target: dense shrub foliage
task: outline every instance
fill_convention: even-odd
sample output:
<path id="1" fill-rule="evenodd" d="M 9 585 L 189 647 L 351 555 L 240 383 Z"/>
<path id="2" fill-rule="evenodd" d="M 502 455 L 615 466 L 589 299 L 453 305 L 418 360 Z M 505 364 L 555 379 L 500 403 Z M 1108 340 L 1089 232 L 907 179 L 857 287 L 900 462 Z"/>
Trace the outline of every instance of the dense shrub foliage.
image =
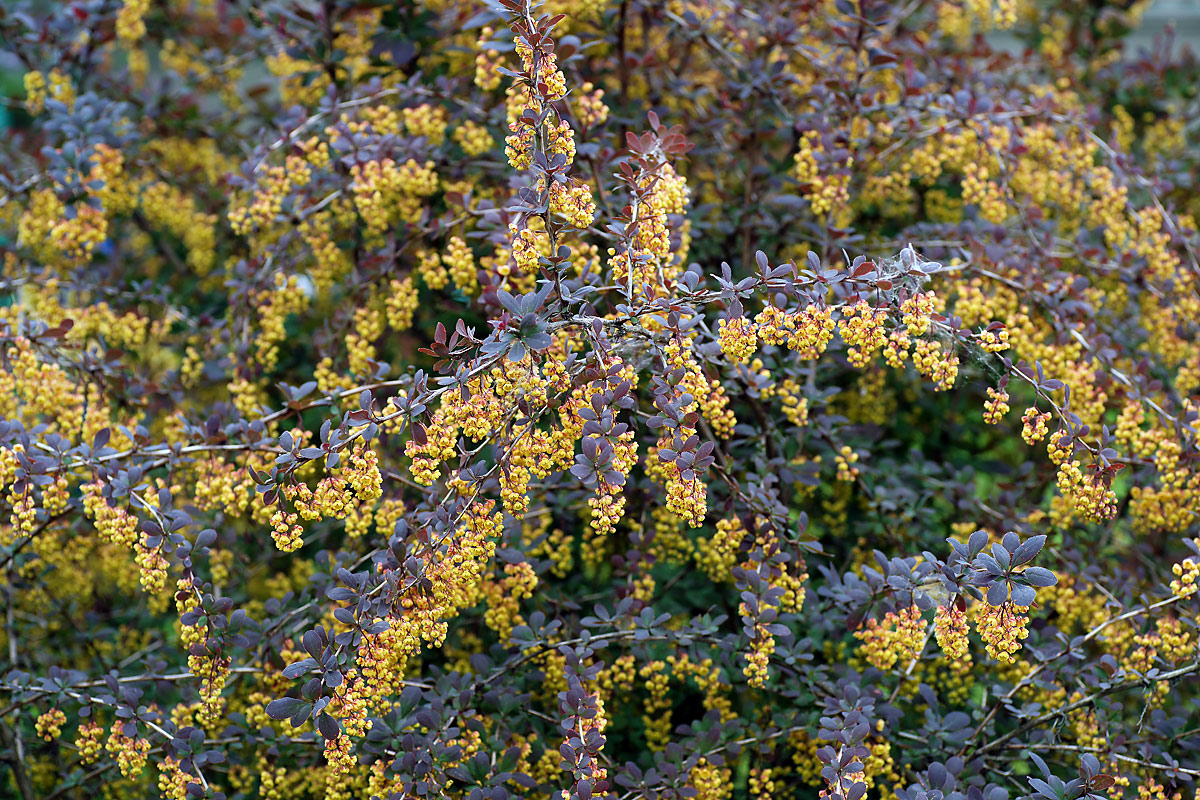
<path id="1" fill-rule="evenodd" d="M 1138 55 L 1121 44 L 1144 4 L 989 0 L 870 1 L 582 0 L 399 3 L 341 0 L 81 0 L 3 11 L 0 34 L 26 70 L 3 160 L 0 391 L 1 795 L 16 798 L 703 798 L 1190 798 L 1200 768 L 1199 293 L 1196 63 L 1166 46 Z M 993 50 L 989 31 L 1011 29 L 1023 51 Z"/>

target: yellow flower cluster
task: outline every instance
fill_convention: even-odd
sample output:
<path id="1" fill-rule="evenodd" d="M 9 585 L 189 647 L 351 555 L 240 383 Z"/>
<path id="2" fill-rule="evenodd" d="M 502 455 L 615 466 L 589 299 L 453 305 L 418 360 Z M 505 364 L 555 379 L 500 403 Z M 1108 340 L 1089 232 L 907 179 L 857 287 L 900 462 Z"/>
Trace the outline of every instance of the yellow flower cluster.
<path id="1" fill-rule="evenodd" d="M 1172 565 L 1172 573 L 1175 577 L 1170 584 L 1170 588 L 1173 594 L 1183 597 L 1187 597 L 1196 594 L 1200 589 L 1200 559 L 1192 556 Z M 1193 542 L 1200 548 L 1200 539 L 1194 539 Z"/>
<path id="2" fill-rule="evenodd" d="M 135 44 L 146 35 L 146 27 L 144 18 L 149 9 L 150 4 L 149 0 L 125 0 L 117 16 L 116 25 L 117 37 L 128 46 Z"/>
<path id="3" fill-rule="evenodd" d="M 852 449 L 849 445 L 844 445 L 840 447 L 835 456 L 835 463 L 837 471 L 837 480 L 844 482 L 853 482 L 859 475 L 859 468 L 853 465 L 859 461 L 859 454 Z"/>
<path id="4" fill-rule="evenodd" d="M 448 119 L 448 115 L 445 108 L 428 104 L 424 104 L 411 108 L 405 108 L 401 112 L 405 128 L 410 135 L 416 137 L 424 137 L 431 146 L 438 147 L 443 143 Z"/>
<path id="5" fill-rule="evenodd" d="M 742 316 L 724 318 L 718 322 L 718 342 L 723 353 L 731 360 L 738 363 L 747 363 L 754 354 L 757 348 L 758 335 L 754 325 L 750 320 Z"/>
<path id="6" fill-rule="evenodd" d="M 183 772 L 180 768 L 178 760 L 170 756 L 165 756 L 159 765 L 159 775 L 157 783 L 160 792 L 164 800 L 185 800 L 189 795 L 187 788 L 188 784 L 194 782 L 194 778 Z"/>
<path id="7" fill-rule="evenodd" d="M 847 309 L 843 309 L 838 331 L 848 348 L 847 357 L 853 366 L 861 368 L 866 366 L 875 351 L 884 345 L 886 336 L 884 327 L 888 314 L 886 308 L 872 307 L 867 301 L 860 301 Z"/>
<path id="8" fill-rule="evenodd" d="M 1101 521 L 1112 518 L 1117 512 L 1117 497 L 1110 485 L 1098 475 L 1085 476 L 1078 461 L 1065 459 L 1060 465 L 1057 477 L 1057 485 L 1061 496 L 1069 499 L 1075 511 L 1088 520 Z"/>
<path id="9" fill-rule="evenodd" d="M 452 137 L 469 157 L 475 157 L 492 150 L 495 144 L 494 140 L 487 128 L 470 120 L 466 120 L 454 128 Z"/>
<path id="10" fill-rule="evenodd" d="M 989 169 L 980 163 L 966 168 L 962 182 L 962 195 L 964 203 L 979 207 L 980 214 L 985 220 L 997 224 L 1004 222 L 1010 212 L 1004 197 L 1003 191 L 995 181 L 989 180 Z"/>
<path id="11" fill-rule="evenodd" d="M 507 640 L 514 625 L 522 623 L 518 610 L 520 600 L 532 597 L 539 582 L 530 562 L 521 562 L 504 565 L 504 576 L 498 580 L 485 582 L 484 591 L 489 608 L 485 614 L 485 623 L 499 634 L 502 640 Z"/>
<path id="12" fill-rule="evenodd" d="M 551 184 L 549 208 L 551 213 L 566 218 L 574 228 L 584 229 L 590 226 L 595 216 L 596 206 L 589 186 L 581 181 L 573 181 L 568 184 L 556 183 Z"/>
<path id="13" fill-rule="evenodd" d="M 576 111 L 581 127 L 585 130 L 603 125 L 608 120 L 609 112 L 608 106 L 603 103 L 604 90 L 597 88 L 590 82 L 585 82 L 580 87 L 579 93 L 575 94 Z"/>
<path id="14" fill-rule="evenodd" d="M 103 730 L 101 726 L 94 721 L 90 720 L 80 724 L 74 744 L 83 762 L 88 764 L 93 763 L 98 759 L 103 748 L 101 741 Z"/>
<path id="15" fill-rule="evenodd" d="M 486 91 L 494 90 L 500 85 L 501 77 L 497 69 L 500 63 L 500 54 L 496 49 L 486 47 L 487 43 L 491 41 L 495 31 L 492 27 L 487 26 L 481 29 L 480 34 L 476 42 L 475 68 L 474 81 L 475 85 Z"/>
<path id="16" fill-rule="evenodd" d="M 145 766 L 151 745 L 149 741 L 136 735 L 128 737 L 123 730 L 125 723 L 118 719 L 111 728 L 109 737 L 105 744 L 105 749 L 116 761 L 122 775 L 127 778 L 134 777 L 140 775 Z"/>
<path id="17" fill-rule="evenodd" d="M 445 287 L 449 281 L 450 276 L 444 265 L 440 253 L 432 249 L 421 248 L 416 252 L 417 262 L 417 272 L 428 287 L 433 290 L 439 290 Z"/>
<path id="18" fill-rule="evenodd" d="M 545 84 L 545 98 L 550 101 L 561 100 L 566 94 L 566 80 L 557 63 L 557 56 L 553 51 L 535 50 L 520 37 L 515 37 L 514 41 L 517 53 L 521 60 L 524 70 L 529 73 L 534 84 Z"/>
<path id="19" fill-rule="evenodd" d="M 775 638 L 761 622 L 754 626 L 754 635 L 751 641 L 749 650 L 745 656 L 746 663 L 743 670 L 749 686 L 757 688 L 765 687 L 768 675 L 769 660 L 775 648 Z M 743 602 L 739 607 L 739 613 L 743 616 L 749 616 L 748 608 Z"/>
<path id="20" fill-rule="evenodd" d="M 931 316 L 936 308 L 936 299 L 933 293 L 920 292 L 905 299 L 900 306 L 901 320 L 906 327 L 908 334 L 914 337 L 921 337 L 927 334 L 931 325 Z"/>
<path id="21" fill-rule="evenodd" d="M 623 516 L 626 500 L 619 485 L 612 484 L 602 475 L 597 484 L 595 493 L 587 499 L 588 505 L 591 511 L 591 525 L 596 535 L 603 536 L 612 533 Z M 613 455 L 611 466 L 613 470 L 627 476 L 636 460 L 636 445 L 632 431 L 627 431 L 613 445 Z"/>
<path id="22" fill-rule="evenodd" d="M 987 391 L 988 399 L 985 403 L 983 416 L 986 423 L 994 425 L 999 424 L 1005 414 L 1009 412 L 1010 408 L 1008 404 L 1009 394 L 1004 390 L 998 390 L 988 386 Z"/>
<path id="23" fill-rule="evenodd" d="M 285 488 L 285 495 L 294 505 L 300 516 L 308 521 L 326 518 L 343 519 L 355 501 L 370 506 L 381 496 L 382 477 L 378 465 L 378 456 L 374 450 L 360 442 L 356 444 L 344 455 L 341 463 L 336 467 L 312 489 L 302 482 Z"/>
<path id="24" fill-rule="evenodd" d="M 707 758 L 701 757 L 691 771 L 688 784 L 697 792 L 693 796 L 699 800 L 726 800 L 732 793 L 733 784 L 731 779 L 732 773 L 728 766 L 719 766 L 710 762 Z"/>
<path id="25" fill-rule="evenodd" d="M 1040 413 L 1036 407 L 1029 407 L 1022 417 L 1023 424 L 1022 437 L 1027 444 L 1033 445 L 1044 439 L 1047 433 L 1047 423 L 1052 415 L 1048 412 Z"/>
<path id="26" fill-rule="evenodd" d="M 1001 352 L 1008 349 L 1009 345 L 1009 336 L 1007 328 L 1001 328 L 994 330 L 985 330 L 979 334 L 979 343 L 982 349 L 986 352 L 994 353 Z"/>
<path id="27" fill-rule="evenodd" d="M 975 624 L 990 656 L 1003 664 L 1014 663 L 1021 646 L 1020 642 L 1028 636 L 1028 607 L 1016 605 L 1009 600 L 995 607 L 985 601 L 975 605 L 976 615 Z"/>
<path id="28" fill-rule="evenodd" d="M 948 606 L 939 605 L 936 611 L 934 632 L 937 643 L 949 659 L 956 661 L 968 658 L 968 624 L 965 609 L 960 609 L 956 603 Z"/>
<path id="29" fill-rule="evenodd" d="M 447 245 L 447 251 L 442 259 L 450 277 L 457 288 L 470 296 L 478 292 L 478 280 L 474 254 L 462 237 L 456 235 L 449 238 Z"/>
<path id="30" fill-rule="evenodd" d="M 897 667 L 906 668 L 910 662 L 919 657 L 926 639 L 925 625 L 919 608 L 914 604 L 896 611 L 888 611 L 881 620 L 869 619 L 853 635 L 862 642 L 860 654 L 871 665 L 881 670 L 887 670 Z"/>
<path id="31" fill-rule="evenodd" d="M 847 153 L 842 161 L 826 158 L 828 165 L 823 173 L 817 155 L 825 156 L 825 150 L 816 131 L 809 131 L 802 135 L 795 157 L 794 175 L 801 188 L 802 194 L 810 201 L 812 213 L 819 218 L 841 214 L 849 200 L 850 168 L 853 164 L 853 156 Z"/>
<path id="32" fill-rule="evenodd" d="M 512 132 L 505 140 L 506 145 L 505 152 L 509 165 L 514 169 L 520 171 L 528 170 L 532 166 L 536 129 L 522 121 L 510 123 L 509 127 Z"/>
<path id="33" fill-rule="evenodd" d="M 664 466 L 667 490 L 666 508 L 693 527 L 700 527 L 707 512 L 707 492 L 705 483 L 698 477 L 685 479 L 676 465 L 670 464 Z"/>
<path id="34" fill-rule="evenodd" d="M 381 235 L 398 221 L 414 223 L 419 219 L 422 199 L 437 192 L 438 184 L 433 162 L 420 164 L 411 158 L 399 165 L 391 158 L 354 165 L 351 169 L 351 189 L 355 206 L 369 233 Z"/>
<path id="35" fill-rule="evenodd" d="M 936 391 L 946 391 L 953 387 L 959 373 L 959 357 L 955 351 L 943 352 L 942 343 L 936 340 L 922 339 L 916 342 L 915 350 L 912 356 L 913 362 L 921 374 L 934 382 Z"/>
<path id="36" fill-rule="evenodd" d="M 55 66 L 46 76 L 37 71 L 31 71 L 26 73 L 23 80 L 26 93 L 26 107 L 31 114 L 36 115 L 41 113 L 45 106 L 46 98 L 52 98 L 72 107 L 76 96 L 74 84 L 70 77 Z"/>
<path id="37" fill-rule="evenodd" d="M 630 227 L 633 232 L 627 253 L 610 247 L 609 253 L 614 282 L 634 301 L 648 301 L 668 295 L 667 285 L 677 277 L 686 255 L 686 244 L 682 241 L 678 252 L 672 253 L 671 218 L 683 214 L 690 197 L 686 179 L 677 173 L 671 163 L 664 163 L 654 172 L 642 169 L 635 178 L 638 202 L 630 208 L 634 215 Z"/>
<path id="38" fill-rule="evenodd" d="M 65 714 L 60 708 L 54 707 L 36 717 L 35 728 L 38 736 L 48 742 L 58 738 L 61 734 L 61 729 L 67 720 Z"/>
<path id="39" fill-rule="evenodd" d="M 311 181 L 312 169 L 307 160 L 298 155 L 289 155 L 284 164 L 266 167 L 259 180 L 257 189 L 241 202 L 235 203 L 228 213 L 228 220 L 234 232 L 240 235 L 248 235 L 257 230 L 269 227 L 282 213 L 284 200 L 289 194 L 302 188 Z"/>

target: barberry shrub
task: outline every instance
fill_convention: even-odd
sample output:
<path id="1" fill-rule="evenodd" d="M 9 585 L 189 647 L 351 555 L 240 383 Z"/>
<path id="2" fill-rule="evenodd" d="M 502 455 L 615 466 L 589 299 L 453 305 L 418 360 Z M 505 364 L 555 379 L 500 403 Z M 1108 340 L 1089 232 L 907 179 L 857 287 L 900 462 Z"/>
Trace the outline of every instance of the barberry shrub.
<path id="1" fill-rule="evenodd" d="M 0 9 L 0 36 L 25 73 L 3 154 L 0 380 L 1 795 L 16 798 L 704 798 L 1184 798 L 1200 770 L 1200 527 L 1200 292 L 1196 61 L 1175 47 L 1135 54 L 1122 44 L 1147 2 L 696 0 L 427 1 L 76 0 Z M 994 31 L 1009 31 L 1019 48 L 993 49 Z"/>

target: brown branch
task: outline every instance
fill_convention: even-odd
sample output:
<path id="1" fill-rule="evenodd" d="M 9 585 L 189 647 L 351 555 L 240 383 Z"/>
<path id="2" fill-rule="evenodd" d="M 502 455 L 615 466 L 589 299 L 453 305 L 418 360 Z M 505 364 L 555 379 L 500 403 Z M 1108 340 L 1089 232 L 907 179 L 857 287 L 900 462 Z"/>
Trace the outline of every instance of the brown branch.
<path id="1" fill-rule="evenodd" d="M 0 737 L 5 747 L 9 752 L 14 778 L 23 800 L 35 800 L 34 788 L 24 768 L 24 757 L 21 744 L 11 727 L 5 722 L 0 719 Z"/>
<path id="2" fill-rule="evenodd" d="M 1100 698 L 1139 687 L 1145 687 L 1161 681 L 1169 682 L 1195 673 L 1200 672 L 1200 660 L 1189 665 L 1151 678 L 1140 678 L 1113 685 L 1097 691 L 1085 697 L 1030 720 L 1011 731 L 973 751 L 971 756 L 979 756 L 995 751 L 1016 737 L 1045 723 L 1065 716 L 1071 712 L 1091 705 Z"/>

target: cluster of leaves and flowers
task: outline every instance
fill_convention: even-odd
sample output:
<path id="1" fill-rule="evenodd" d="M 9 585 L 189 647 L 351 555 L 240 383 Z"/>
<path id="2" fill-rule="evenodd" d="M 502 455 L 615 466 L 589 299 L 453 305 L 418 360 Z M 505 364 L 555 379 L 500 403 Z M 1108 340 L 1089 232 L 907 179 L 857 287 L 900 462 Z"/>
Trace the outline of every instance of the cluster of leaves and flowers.
<path id="1" fill-rule="evenodd" d="M 26 72 L 0 162 L 0 590 L 0 795 L 33 798 L 682 798 L 801 797 L 963 800 L 1192 797 L 1200 766 L 1200 236 L 1197 62 L 1176 47 L 1134 54 L 1122 42 L 1147 2 L 712 0 L 391 1 L 74 0 L 0 8 L 0 40 Z M 1023 50 L 994 50 L 988 35 L 1010 29 Z"/>

